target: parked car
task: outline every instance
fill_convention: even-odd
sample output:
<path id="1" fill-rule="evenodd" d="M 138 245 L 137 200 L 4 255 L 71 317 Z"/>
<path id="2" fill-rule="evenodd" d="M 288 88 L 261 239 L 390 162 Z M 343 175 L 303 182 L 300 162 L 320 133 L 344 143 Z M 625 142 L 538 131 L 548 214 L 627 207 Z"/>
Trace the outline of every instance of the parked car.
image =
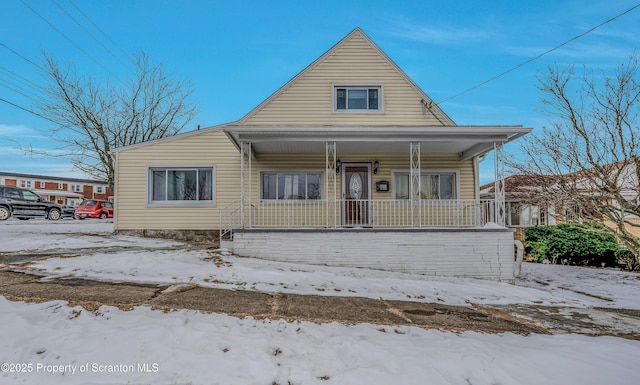
<path id="1" fill-rule="evenodd" d="M 113 205 L 110 201 L 96 200 L 83 200 L 80 204 L 76 209 L 74 215 L 75 219 L 96 218 L 104 219 L 109 218 L 113 218 Z"/>
<path id="2" fill-rule="evenodd" d="M 66 205 L 61 205 L 62 213 L 61 218 L 74 218 L 76 208 L 74 206 Z"/>
<path id="3" fill-rule="evenodd" d="M 47 201 L 32 191 L 12 186 L 0 186 L 0 220 L 6 220 L 12 216 L 22 220 L 39 217 L 53 220 L 57 220 L 61 218 L 62 208 L 54 202 Z"/>

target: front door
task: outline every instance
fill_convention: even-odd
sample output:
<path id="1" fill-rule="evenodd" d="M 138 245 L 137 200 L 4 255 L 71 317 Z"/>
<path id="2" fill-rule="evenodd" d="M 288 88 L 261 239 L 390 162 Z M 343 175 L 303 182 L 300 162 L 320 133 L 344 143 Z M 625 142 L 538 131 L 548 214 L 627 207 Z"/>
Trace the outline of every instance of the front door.
<path id="1" fill-rule="evenodd" d="M 348 227 L 371 226 L 371 165 L 366 163 L 343 163 L 342 166 L 342 225 Z"/>

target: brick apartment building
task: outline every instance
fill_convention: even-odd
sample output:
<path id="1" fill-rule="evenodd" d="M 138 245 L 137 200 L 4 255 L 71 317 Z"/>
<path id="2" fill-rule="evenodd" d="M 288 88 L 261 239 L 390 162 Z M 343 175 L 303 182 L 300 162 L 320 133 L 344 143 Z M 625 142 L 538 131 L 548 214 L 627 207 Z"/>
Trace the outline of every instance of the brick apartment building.
<path id="1" fill-rule="evenodd" d="M 77 206 L 83 199 L 91 199 L 108 200 L 113 202 L 113 191 L 108 187 L 108 183 L 104 181 L 85 179 L 67 178 L 52 176 L 3 172 L 0 171 L 0 185 L 15 186 L 31 190 L 39 195 L 43 198 L 56 203 Z"/>

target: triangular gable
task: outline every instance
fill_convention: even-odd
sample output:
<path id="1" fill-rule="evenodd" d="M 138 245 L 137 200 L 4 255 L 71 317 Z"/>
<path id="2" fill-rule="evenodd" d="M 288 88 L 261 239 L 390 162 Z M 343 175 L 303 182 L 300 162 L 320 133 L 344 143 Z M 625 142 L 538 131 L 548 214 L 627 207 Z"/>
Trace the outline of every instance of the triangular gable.
<path id="1" fill-rule="evenodd" d="M 240 125 L 361 125 L 387 126 L 456 125 L 453 121 L 358 27 L 237 122 Z M 384 88 L 384 114 L 335 114 L 333 108 L 333 84 L 368 84 L 370 83 L 381 84 Z"/>

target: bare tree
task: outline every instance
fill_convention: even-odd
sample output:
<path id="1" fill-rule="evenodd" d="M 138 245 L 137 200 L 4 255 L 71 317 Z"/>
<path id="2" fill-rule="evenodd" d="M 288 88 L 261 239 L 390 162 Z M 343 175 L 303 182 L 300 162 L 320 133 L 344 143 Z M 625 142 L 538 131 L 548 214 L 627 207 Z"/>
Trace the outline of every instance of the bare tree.
<path id="1" fill-rule="evenodd" d="M 79 74 L 73 65 L 61 66 L 52 56 L 45 53 L 46 85 L 46 96 L 38 101 L 35 106 L 39 113 L 57 124 L 50 132 L 52 139 L 61 144 L 55 153 L 70 157 L 74 166 L 89 176 L 106 180 L 113 188 L 114 176 L 114 163 L 111 153 L 111 149 L 177 134 L 195 117 L 197 108 L 187 100 L 193 91 L 190 84 L 172 74 L 166 73 L 162 65 L 152 65 L 147 55 L 140 53 L 137 58 L 134 78 L 119 86 L 106 82 L 101 82 L 92 77 Z"/>
<path id="2" fill-rule="evenodd" d="M 520 146 L 525 159 L 511 164 L 519 173 L 529 177 L 528 186 L 536 186 L 536 198 L 555 203 L 556 207 L 571 205 L 584 221 L 604 222 L 637 256 L 640 249 L 640 219 L 640 194 L 640 128 L 638 124 L 640 109 L 639 59 L 637 55 L 632 55 L 628 62 L 619 66 L 610 75 L 602 71 L 593 74 L 585 69 L 579 72 L 572 66 L 567 68 L 549 67 L 547 73 L 538 76 L 538 87 L 543 93 L 541 100 L 544 111 L 549 118 L 550 125 L 543 128 L 541 134 L 526 136 Z"/>

